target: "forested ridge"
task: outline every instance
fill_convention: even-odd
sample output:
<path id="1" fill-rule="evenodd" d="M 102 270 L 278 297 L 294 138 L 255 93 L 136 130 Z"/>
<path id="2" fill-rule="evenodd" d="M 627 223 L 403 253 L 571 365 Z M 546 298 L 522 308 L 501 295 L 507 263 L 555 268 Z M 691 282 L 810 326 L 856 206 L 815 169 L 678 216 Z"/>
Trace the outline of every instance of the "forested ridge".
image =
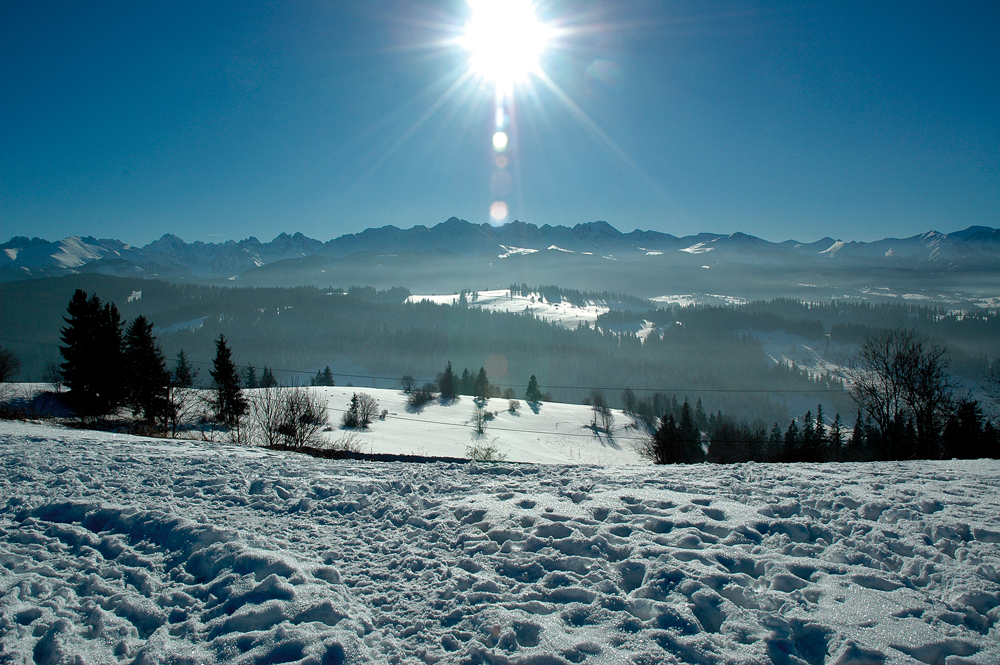
<path id="1" fill-rule="evenodd" d="M 627 386 L 645 395 L 655 391 L 703 399 L 707 410 L 783 423 L 792 415 L 784 405 L 787 393 L 806 394 L 812 402 L 826 401 L 830 412 L 851 410 L 837 380 L 810 378 L 798 368 L 773 363 L 751 331 L 780 329 L 811 339 L 833 338 L 838 332 L 907 322 L 946 342 L 953 354 L 983 353 L 982 363 L 997 353 L 997 319 L 988 315 L 958 315 L 923 306 L 856 303 L 811 304 L 782 299 L 739 306 L 639 309 L 640 299 L 628 299 L 628 310 L 613 310 L 598 319 L 597 326 L 568 330 L 524 314 L 482 311 L 478 308 L 402 302 L 409 293 L 404 287 L 380 292 L 370 288 L 249 288 L 190 285 L 92 275 L 29 281 L 4 286 L 2 344 L 16 350 L 22 361 L 22 378 L 41 379 L 46 364 L 56 359 L 66 303 L 78 287 L 117 304 L 125 320 L 142 314 L 150 320 L 168 358 L 184 349 L 194 363 L 207 363 L 214 353 L 213 341 L 222 333 L 231 341 L 238 363 L 272 367 L 282 381 L 305 383 L 320 368 L 331 365 L 341 384 L 392 386 L 402 374 L 431 379 L 448 359 L 457 367 L 489 367 L 493 384 L 523 389 L 532 373 L 556 401 L 580 402 L 592 388 L 605 388 L 615 406 L 621 389 Z M 615 332 L 615 324 L 639 318 L 654 322 L 658 328 L 644 343 L 633 332 Z M 599 294 L 543 287 L 546 299 L 588 300 L 598 296 L 627 300 L 618 294 Z"/>

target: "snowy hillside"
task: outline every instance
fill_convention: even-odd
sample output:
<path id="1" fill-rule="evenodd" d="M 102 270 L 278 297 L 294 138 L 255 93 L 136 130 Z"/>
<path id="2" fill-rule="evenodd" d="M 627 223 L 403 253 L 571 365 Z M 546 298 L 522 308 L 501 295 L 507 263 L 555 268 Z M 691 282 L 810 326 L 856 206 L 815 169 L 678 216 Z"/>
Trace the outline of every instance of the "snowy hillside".
<path id="1" fill-rule="evenodd" d="M 1000 663 L 1000 497 L 1000 462 L 927 462 L 854 465 L 619 467 L 334 462 L 297 455 L 200 442 L 177 442 L 1 422 L 0 435 L 0 663 L 515 663 L 541 665 L 597 663 L 979 664 Z"/>
<path id="2" fill-rule="evenodd" d="M 633 421 L 617 410 L 612 410 L 616 422 L 610 438 L 604 432 L 591 430 L 592 414 L 590 406 L 543 402 L 536 406 L 538 414 L 524 401 L 518 401 L 518 409 L 512 414 L 508 408 L 508 400 L 497 398 L 490 399 L 484 409 L 496 415 L 487 423 L 485 435 L 476 435 L 469 423 L 476 405 L 472 397 L 464 396 L 444 406 L 436 400 L 415 412 L 407 406 L 405 394 L 397 390 L 341 387 L 309 389 L 319 392 L 326 399 L 331 422 L 338 424 L 355 391 L 368 393 L 379 401 L 379 407 L 390 412 L 384 420 L 375 420 L 368 429 L 358 433 L 359 447 L 364 453 L 411 454 L 426 457 L 465 458 L 469 445 L 494 441 L 507 461 L 546 464 L 594 464 L 607 466 L 644 463 L 632 448 L 639 435 L 631 426 Z M 344 431 L 325 433 L 327 441 L 332 442 L 342 436 Z"/>
<path id="3" fill-rule="evenodd" d="M 475 300 L 469 295 L 469 306 L 494 311 L 530 313 L 543 320 L 550 321 L 567 328 L 575 329 L 582 323 L 593 326 L 598 316 L 609 311 L 610 307 L 603 300 L 589 301 L 581 306 L 567 301 L 559 302 L 548 302 L 538 292 L 526 295 L 514 294 L 508 289 L 478 291 Z M 460 294 L 448 295 L 411 295 L 406 301 L 411 302 L 431 301 L 440 304 L 455 304 L 459 302 Z"/>

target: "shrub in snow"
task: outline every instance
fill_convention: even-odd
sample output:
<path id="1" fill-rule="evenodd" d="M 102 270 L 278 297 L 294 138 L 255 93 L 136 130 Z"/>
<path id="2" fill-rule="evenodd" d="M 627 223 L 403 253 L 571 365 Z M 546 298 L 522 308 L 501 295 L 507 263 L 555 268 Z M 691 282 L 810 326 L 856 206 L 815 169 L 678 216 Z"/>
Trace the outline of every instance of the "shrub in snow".
<path id="1" fill-rule="evenodd" d="M 366 429 L 378 413 L 378 401 L 369 394 L 361 392 L 362 393 L 354 393 L 348 407 L 348 409 L 344 414 L 342 420 L 343 426 L 346 428 Z"/>
<path id="2" fill-rule="evenodd" d="M 411 392 L 407 402 L 409 406 L 415 409 L 420 409 L 435 398 L 435 387 L 433 383 L 426 383 L 424 386 Z"/>
<path id="3" fill-rule="evenodd" d="M 488 442 L 474 443 L 467 447 L 467 456 L 471 459 L 480 462 L 501 462 L 506 460 L 506 454 L 499 450 L 499 437 L 495 437 Z"/>
<path id="4" fill-rule="evenodd" d="M 515 399 L 510 399 L 508 403 L 508 412 L 512 414 L 516 414 L 520 407 L 519 401 Z"/>

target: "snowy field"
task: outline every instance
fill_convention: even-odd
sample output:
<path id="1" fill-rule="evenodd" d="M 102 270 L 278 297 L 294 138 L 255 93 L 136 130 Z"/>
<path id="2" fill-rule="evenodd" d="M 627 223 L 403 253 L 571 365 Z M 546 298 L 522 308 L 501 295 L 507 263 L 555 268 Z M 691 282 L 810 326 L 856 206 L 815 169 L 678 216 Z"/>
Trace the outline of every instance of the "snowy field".
<path id="1" fill-rule="evenodd" d="M 568 328 L 575 329 L 582 323 L 593 326 L 598 316 L 611 310 L 604 300 L 589 301 L 582 306 L 567 302 L 549 302 L 537 293 L 526 295 L 511 295 L 509 288 L 500 290 L 479 291 L 476 299 L 472 301 L 472 294 L 468 294 L 469 306 L 491 311 L 514 312 L 528 312 L 541 319 Z M 430 301 L 439 304 L 458 304 L 461 294 L 449 295 L 411 295 L 406 302 Z"/>
<path id="2" fill-rule="evenodd" d="M 615 467 L 344 462 L 202 442 L 166 441 L 2 421 L 0 432 L 0 663 L 472 663 L 550 665 L 569 663 L 746 663 L 868 665 L 903 663 L 938 665 L 1000 663 L 1000 462 L 920 462 L 858 465 Z"/>
<path id="3" fill-rule="evenodd" d="M 616 419 L 611 437 L 590 427 L 593 415 L 590 406 L 542 402 L 535 406 L 537 413 L 523 400 L 518 401 L 518 409 L 511 414 L 507 399 L 493 398 L 487 401 L 484 409 L 494 415 L 482 436 L 475 434 L 470 423 L 475 407 L 474 399 L 465 395 L 443 406 L 437 399 L 418 411 L 406 406 L 407 396 L 399 390 L 339 387 L 311 388 L 326 400 L 331 423 L 339 424 L 354 392 L 365 392 L 376 398 L 380 408 L 389 412 L 384 420 L 376 419 L 368 429 L 357 433 L 358 447 L 366 453 L 409 454 L 425 457 L 465 458 L 470 445 L 494 443 L 507 461 L 547 464 L 581 464 L 614 465 L 644 463 L 633 448 L 640 434 L 632 427 L 632 419 L 623 415 L 620 410 L 611 410 Z M 333 443 L 345 433 L 341 430 L 323 434 L 327 443 Z"/>

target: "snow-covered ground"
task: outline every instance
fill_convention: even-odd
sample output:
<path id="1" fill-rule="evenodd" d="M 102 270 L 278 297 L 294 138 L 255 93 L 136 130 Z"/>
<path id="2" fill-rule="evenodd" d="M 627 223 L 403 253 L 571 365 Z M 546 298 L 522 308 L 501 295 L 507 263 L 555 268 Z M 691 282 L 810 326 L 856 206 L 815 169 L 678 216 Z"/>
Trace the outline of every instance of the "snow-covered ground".
<path id="1" fill-rule="evenodd" d="M 681 307 L 688 307 L 698 305 L 723 306 L 728 305 L 740 305 L 747 304 L 748 300 L 735 296 L 715 294 L 697 294 L 684 294 L 659 296 L 651 298 L 652 301 L 668 305 L 677 305 Z"/>
<path id="2" fill-rule="evenodd" d="M 495 311 L 514 312 L 528 312 L 543 320 L 554 322 L 567 328 L 576 328 L 582 323 L 593 325 L 599 315 L 607 312 L 611 309 L 603 300 L 591 301 L 582 306 L 567 302 L 549 302 L 537 293 L 526 295 L 511 294 L 508 288 L 500 290 L 479 291 L 476 299 L 472 301 L 472 294 L 468 294 L 469 306 Z M 430 301 L 439 304 L 456 304 L 459 300 L 460 294 L 448 295 L 411 295 L 407 301 L 411 302 Z"/>
<path id="3" fill-rule="evenodd" d="M 981 461 L 921 462 L 856 465 L 615 467 L 344 462 L 202 442 L 168 441 L 2 421 L 0 444 L 0 663 L 513 663 L 543 665 L 574 663 L 748 663 L 866 665 L 889 663 L 953 665 L 1000 663 L 1000 497 L 1000 463 Z"/>
<path id="4" fill-rule="evenodd" d="M 484 435 L 475 434 L 471 423 L 476 401 L 466 395 L 444 405 L 436 399 L 418 411 L 406 406 L 407 396 L 398 390 L 342 387 L 310 388 L 326 400 L 331 423 L 339 425 L 354 392 L 366 392 L 378 400 L 380 408 L 389 412 L 384 420 L 376 419 L 368 429 L 356 433 L 360 451 L 367 453 L 409 454 L 427 457 L 465 458 L 469 446 L 494 443 L 508 461 L 547 464 L 595 464 L 607 466 L 642 463 L 634 448 L 639 435 L 631 419 L 614 409 L 615 422 L 610 439 L 605 432 L 592 430 L 592 410 L 584 405 L 542 402 L 532 407 L 521 399 L 514 413 L 509 412 L 509 400 L 497 398 L 489 399 L 483 408 L 496 416 L 487 423 Z M 323 435 L 330 444 L 345 435 L 341 429 Z"/>

